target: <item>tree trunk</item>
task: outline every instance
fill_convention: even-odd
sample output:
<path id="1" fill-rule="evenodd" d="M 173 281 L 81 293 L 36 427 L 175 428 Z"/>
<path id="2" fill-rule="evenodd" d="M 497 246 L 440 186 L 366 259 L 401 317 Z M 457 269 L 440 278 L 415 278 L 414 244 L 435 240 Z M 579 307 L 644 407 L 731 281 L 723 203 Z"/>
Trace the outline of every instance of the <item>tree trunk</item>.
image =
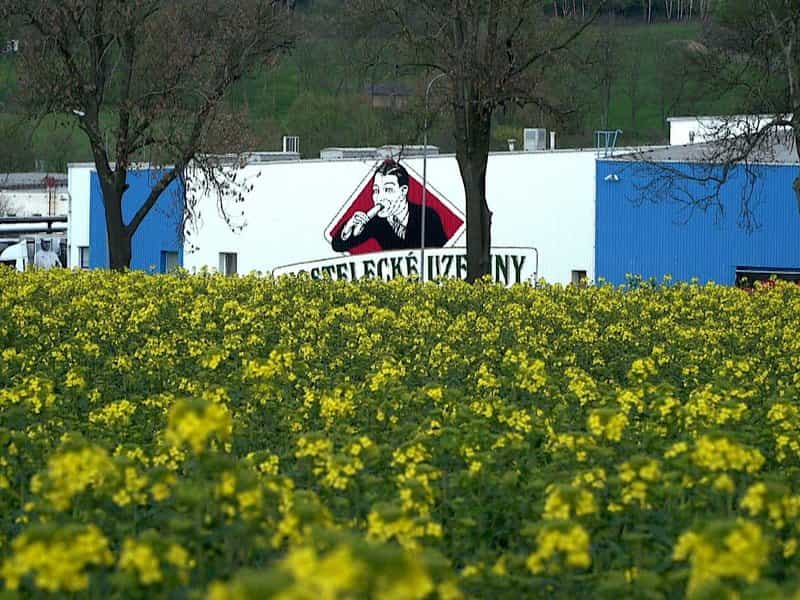
<path id="1" fill-rule="evenodd" d="M 129 268 L 131 263 L 132 251 L 131 237 L 125 232 L 120 232 L 113 236 L 110 229 L 108 237 L 109 261 L 109 266 L 111 270 L 117 271 L 121 271 Z"/>
<path id="2" fill-rule="evenodd" d="M 124 224 L 122 213 L 122 195 L 116 192 L 113 182 L 101 182 L 107 235 L 107 242 L 109 257 L 109 269 L 117 271 L 121 271 L 130 267 L 132 252 L 132 238 Z"/>
<path id="3" fill-rule="evenodd" d="M 456 156 L 464 186 L 466 203 L 467 252 L 467 281 L 472 283 L 481 277 L 491 273 L 491 216 L 486 199 L 486 180 L 492 115 L 491 110 L 478 106 L 478 102 L 474 100 L 462 101 L 464 105 L 455 107 L 456 117 Z"/>

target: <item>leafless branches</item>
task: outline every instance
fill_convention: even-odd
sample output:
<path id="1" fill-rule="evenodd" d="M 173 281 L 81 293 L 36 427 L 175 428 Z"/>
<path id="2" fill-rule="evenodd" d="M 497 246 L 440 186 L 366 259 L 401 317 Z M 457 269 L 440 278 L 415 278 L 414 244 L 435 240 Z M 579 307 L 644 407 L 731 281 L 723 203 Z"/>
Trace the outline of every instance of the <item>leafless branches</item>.
<path id="1" fill-rule="evenodd" d="M 732 0 L 717 7 L 714 21 L 706 33 L 706 46 L 692 55 L 696 76 L 709 80 L 709 93 L 730 94 L 745 100 L 740 115 L 714 117 L 704 120 L 696 133 L 699 144 L 685 151 L 689 159 L 682 164 L 669 164 L 642 156 L 647 177 L 637 178 L 643 182 L 639 191 L 643 198 L 674 201 L 694 210 L 714 210 L 720 215 L 732 208 L 724 205 L 723 190 L 738 190 L 738 222 L 744 229 L 751 230 L 759 226 L 754 207 L 760 200 L 759 185 L 767 164 L 795 164 L 800 162 L 800 39 L 800 6 L 796 0 Z M 793 185 L 800 211 L 800 172 Z"/>
<path id="2" fill-rule="evenodd" d="M 270 0 L 232 2 L 221 0 L 0 0 L 0 18 L 18 18 L 26 26 L 21 89 L 30 112 L 37 115 L 59 113 L 74 119 L 88 138 L 103 190 L 112 267 L 126 266 L 130 257 L 130 239 L 161 194 L 198 154 L 241 149 L 246 130 L 227 109 L 224 101 L 229 90 L 253 70 L 274 64 L 295 40 L 287 3 Z M 129 168 L 140 162 L 166 167 L 151 193 L 128 223 L 122 222 L 121 203 Z"/>
<path id="3" fill-rule="evenodd" d="M 375 41 L 382 54 L 391 56 L 397 64 L 417 66 L 426 81 L 436 74 L 446 74 L 441 89 L 453 120 L 457 157 L 466 195 L 468 280 L 473 281 L 489 271 L 491 217 L 485 197 L 486 173 L 493 113 L 499 108 L 511 105 L 535 104 L 542 107 L 554 108 L 554 103 L 546 92 L 544 72 L 557 66 L 563 51 L 590 25 L 605 3 L 598 1 L 593 16 L 582 21 L 556 18 L 547 14 L 551 3 L 543 0 L 383 0 L 348 0 L 347 4 L 353 16 L 354 27 L 363 27 L 363 36 Z"/>

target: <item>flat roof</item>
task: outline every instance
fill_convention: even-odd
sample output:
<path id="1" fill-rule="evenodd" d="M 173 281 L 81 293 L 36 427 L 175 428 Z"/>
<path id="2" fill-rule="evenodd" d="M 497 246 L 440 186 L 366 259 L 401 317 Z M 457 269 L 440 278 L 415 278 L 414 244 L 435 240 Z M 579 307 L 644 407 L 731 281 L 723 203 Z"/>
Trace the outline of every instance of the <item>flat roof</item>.
<path id="1" fill-rule="evenodd" d="M 670 162 L 687 162 L 717 164 L 725 162 L 725 152 L 723 147 L 713 141 L 695 144 L 679 145 L 640 150 L 610 157 L 606 160 L 629 161 Z M 767 148 L 754 151 L 748 159 L 748 163 L 759 164 L 792 165 L 800 164 L 793 138 L 788 138 L 783 141 L 776 141 Z"/>
<path id="2" fill-rule="evenodd" d="M 561 148 L 526 151 L 522 149 L 512 151 L 505 150 L 489 151 L 489 157 L 546 155 L 551 154 L 563 155 L 570 154 L 594 154 L 601 158 L 615 159 L 623 155 L 655 149 L 669 148 L 669 146 L 660 145 L 656 146 L 628 146 L 618 147 L 611 150 L 612 154 L 607 157 L 601 157 L 606 149 L 593 147 Z M 360 162 L 364 163 L 373 162 L 382 158 L 375 155 L 365 156 L 349 156 L 341 159 L 305 158 L 299 160 L 291 158 L 290 153 L 286 153 L 286 158 L 282 160 L 278 156 L 273 160 L 261 162 L 255 161 L 249 162 L 244 166 L 249 167 L 264 166 L 268 164 L 287 164 L 300 165 L 314 163 L 330 163 L 341 164 L 345 162 Z M 457 155 L 449 153 L 428 154 L 427 159 L 431 161 L 445 159 L 453 159 Z M 76 163 L 67 163 L 69 168 L 87 168 L 94 169 L 94 163 L 88 162 L 80 162 Z M 400 159 L 419 161 L 423 160 L 423 154 L 413 154 Z"/>
<path id="3" fill-rule="evenodd" d="M 63 173 L 35 172 L 16 172 L 14 173 L 0 173 L 0 190 L 7 190 L 46 189 L 48 182 L 54 184 L 50 187 L 63 187 L 67 185 L 67 175 Z"/>
<path id="4" fill-rule="evenodd" d="M 698 122 L 710 120 L 733 120 L 772 119 L 776 116 L 773 114 L 750 114 L 746 115 L 716 115 L 694 116 L 681 116 L 667 117 L 666 122 L 681 121 L 694 121 Z"/>

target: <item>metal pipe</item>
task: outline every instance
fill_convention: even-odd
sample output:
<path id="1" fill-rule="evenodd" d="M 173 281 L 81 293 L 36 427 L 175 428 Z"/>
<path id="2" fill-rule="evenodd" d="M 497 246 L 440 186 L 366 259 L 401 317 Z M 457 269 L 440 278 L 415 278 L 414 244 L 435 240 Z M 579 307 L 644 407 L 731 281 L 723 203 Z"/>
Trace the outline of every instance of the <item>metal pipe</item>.
<path id="1" fill-rule="evenodd" d="M 65 215 L 61 215 L 59 216 L 36 216 L 14 217 L 0 217 L 0 224 L 43 223 L 66 223 L 69 218 Z"/>
<path id="2" fill-rule="evenodd" d="M 423 175 L 421 235 L 420 260 L 420 282 L 425 283 L 425 245 L 426 223 L 427 193 L 427 159 L 428 137 L 428 104 L 430 91 L 434 83 L 439 79 L 447 75 L 446 73 L 440 73 L 431 79 L 427 86 L 425 96 L 424 123 L 423 152 Z"/>
<path id="3" fill-rule="evenodd" d="M 67 227 L 63 227 L 57 227 L 47 228 L 43 227 L 39 228 L 32 228 L 10 229 L 0 228 L 0 238 L 11 238 L 24 235 L 43 234 L 67 234 Z"/>

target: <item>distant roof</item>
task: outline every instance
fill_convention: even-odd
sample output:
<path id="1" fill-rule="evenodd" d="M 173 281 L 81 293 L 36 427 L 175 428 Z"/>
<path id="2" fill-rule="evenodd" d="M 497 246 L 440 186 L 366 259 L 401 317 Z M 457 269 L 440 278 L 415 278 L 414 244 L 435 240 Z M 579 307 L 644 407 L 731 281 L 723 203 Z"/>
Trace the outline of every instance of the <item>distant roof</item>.
<path id="1" fill-rule="evenodd" d="M 427 148 L 423 145 L 386 145 L 379 147 L 333 147 L 325 148 L 320 151 L 320 158 L 324 160 L 351 159 L 359 158 L 364 159 L 369 159 L 394 158 L 398 159 L 422 156 L 426 154 L 429 156 L 435 156 L 439 154 L 439 147 L 428 144 Z"/>
<path id="2" fill-rule="evenodd" d="M 260 151 L 247 154 L 247 164 L 258 164 L 267 162 L 290 161 L 300 160 L 301 159 L 299 152 L 266 151 L 265 151 Z"/>
<path id="3" fill-rule="evenodd" d="M 721 155 L 719 143 L 711 142 L 694 144 L 669 146 L 616 155 L 608 160 L 634 161 L 671 162 L 719 163 L 725 161 Z M 753 163 L 796 165 L 800 163 L 793 139 L 788 138 L 783 141 L 773 143 L 769 148 L 757 151 L 748 159 Z"/>
<path id="4" fill-rule="evenodd" d="M 747 115 L 714 115 L 692 116 L 677 116 L 665 118 L 667 122 L 674 122 L 688 121 L 703 122 L 721 120 L 725 120 L 733 122 L 744 120 L 768 120 L 773 119 L 775 115 L 763 114 L 749 114 Z"/>
<path id="5" fill-rule="evenodd" d="M 27 172 L 25 173 L 0 173 L 0 190 L 6 190 L 43 189 L 49 187 L 67 187 L 67 175 L 63 173 Z"/>

